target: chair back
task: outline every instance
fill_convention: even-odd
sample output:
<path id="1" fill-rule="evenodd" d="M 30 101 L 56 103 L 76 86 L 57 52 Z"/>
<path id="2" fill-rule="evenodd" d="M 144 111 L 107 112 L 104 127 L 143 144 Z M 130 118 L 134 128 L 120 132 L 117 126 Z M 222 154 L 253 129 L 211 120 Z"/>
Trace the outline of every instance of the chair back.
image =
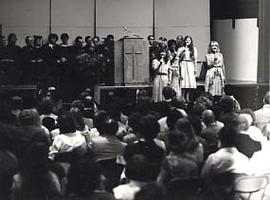
<path id="1" fill-rule="evenodd" d="M 265 189 L 269 183 L 269 177 L 267 176 L 243 176 L 238 179 L 235 184 L 235 193 L 242 199 L 250 199 L 251 195 L 254 193 L 260 192 L 262 193 L 258 194 L 260 197 L 260 199 L 262 199 L 264 198 Z M 259 199 L 259 198 L 257 198 L 255 199 Z"/>

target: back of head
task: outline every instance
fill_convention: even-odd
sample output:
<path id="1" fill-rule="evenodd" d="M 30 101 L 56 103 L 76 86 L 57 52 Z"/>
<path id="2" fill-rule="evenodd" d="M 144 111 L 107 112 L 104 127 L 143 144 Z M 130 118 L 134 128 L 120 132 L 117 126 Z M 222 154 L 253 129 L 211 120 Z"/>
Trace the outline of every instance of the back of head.
<path id="1" fill-rule="evenodd" d="M 142 117 L 142 115 L 140 113 L 136 112 L 134 113 L 132 113 L 128 118 L 128 124 L 132 129 L 134 133 L 137 133 L 139 130 L 139 124 L 140 120 Z"/>
<path id="2" fill-rule="evenodd" d="M 175 96 L 174 93 L 175 95 L 173 88 L 172 88 L 168 86 L 167 86 L 163 88 L 162 93 L 165 99 L 167 100 L 171 99 Z"/>
<path id="3" fill-rule="evenodd" d="M 150 181 L 152 178 L 151 174 L 149 170 L 151 169 L 151 164 L 144 154 L 134 154 L 128 161 L 126 167 L 126 175 L 129 180 L 142 181 Z"/>
<path id="4" fill-rule="evenodd" d="M 249 120 L 248 120 L 250 125 L 253 125 L 254 121 L 255 123 L 256 118 L 253 110 L 249 108 L 244 108 L 246 109 L 242 109 L 240 113 L 241 114 L 246 114 L 250 116 Z"/>
<path id="5" fill-rule="evenodd" d="M 160 126 L 159 124 L 153 115 L 147 114 L 149 115 L 145 115 L 141 120 L 139 124 L 139 131 L 142 137 L 148 141 L 150 141 L 154 139 L 156 137 L 160 130 Z"/>
<path id="6" fill-rule="evenodd" d="M 59 127 L 60 133 L 62 134 L 75 132 L 76 131 L 76 127 L 75 122 L 71 114 L 72 113 L 66 112 L 58 116 L 57 120 Z"/>
<path id="7" fill-rule="evenodd" d="M 222 147 L 234 147 L 235 145 L 236 138 L 239 132 L 238 131 L 236 128 L 230 126 L 226 126 L 222 128 L 219 133 L 219 137 Z"/>
<path id="8" fill-rule="evenodd" d="M 40 106 L 40 110 L 41 114 L 51 114 L 53 111 L 53 101 L 50 99 L 45 99 L 43 100 L 42 101 Z"/>
<path id="9" fill-rule="evenodd" d="M 22 111 L 19 116 L 19 124 L 22 126 L 35 126 L 39 127 L 41 126 L 41 122 L 39 114 L 36 109 L 32 108 L 33 109 L 26 109 L 22 110 Z"/>
<path id="10" fill-rule="evenodd" d="M 119 126 L 116 120 L 109 118 L 111 119 L 107 119 L 105 122 L 104 133 L 107 135 L 115 136 L 118 130 Z"/>
<path id="11" fill-rule="evenodd" d="M 213 111 L 211 110 L 207 110 L 203 111 L 202 115 L 202 119 L 205 125 L 208 126 L 215 122 L 215 116 Z"/>
<path id="12" fill-rule="evenodd" d="M 171 131 L 170 130 L 169 137 L 169 148 L 171 152 L 178 154 L 182 154 L 188 151 L 188 145 L 189 139 L 188 134 L 182 131 L 176 129 Z"/>
<path id="13" fill-rule="evenodd" d="M 240 131 L 247 131 L 249 128 L 249 123 L 247 115 L 248 116 L 247 114 L 241 114 L 237 116 L 232 120 L 232 126 Z"/>
<path id="14" fill-rule="evenodd" d="M 77 130 L 82 131 L 84 130 L 85 126 L 85 122 L 84 122 L 82 113 L 79 109 L 79 108 L 74 107 L 70 109 L 70 112 L 74 120 L 76 127 Z"/>
<path id="15" fill-rule="evenodd" d="M 225 96 L 221 98 L 218 104 L 219 107 L 222 113 L 230 113 L 234 112 L 234 103 L 233 99 L 229 96 Z"/>
<path id="16" fill-rule="evenodd" d="M 78 162 L 72 163 L 72 164 L 68 172 L 67 178 L 68 180 L 67 190 L 67 194 L 75 194 L 82 197 L 88 197 L 94 190 L 98 188 L 100 181 L 101 171 L 97 163 L 95 163 L 88 159 L 85 159 Z"/>
<path id="17" fill-rule="evenodd" d="M 84 105 L 82 101 L 80 100 L 74 100 L 71 105 L 71 107 L 73 107 L 77 108 L 82 111 L 84 109 Z"/>
<path id="18" fill-rule="evenodd" d="M 263 100 L 264 104 L 270 104 L 270 91 L 266 93 Z"/>
<path id="19" fill-rule="evenodd" d="M 169 129 L 171 129 L 169 130 L 174 129 L 176 123 L 178 119 L 182 118 L 187 117 L 187 115 L 185 111 L 181 109 L 173 108 L 172 108 L 169 113 L 167 117 L 166 123 L 167 123 Z"/>
<path id="20" fill-rule="evenodd" d="M 106 111 L 102 110 L 98 111 L 98 112 L 94 114 L 93 118 L 93 122 L 94 126 L 101 134 L 104 133 L 104 128 L 105 122 L 108 118 L 108 115 Z"/>

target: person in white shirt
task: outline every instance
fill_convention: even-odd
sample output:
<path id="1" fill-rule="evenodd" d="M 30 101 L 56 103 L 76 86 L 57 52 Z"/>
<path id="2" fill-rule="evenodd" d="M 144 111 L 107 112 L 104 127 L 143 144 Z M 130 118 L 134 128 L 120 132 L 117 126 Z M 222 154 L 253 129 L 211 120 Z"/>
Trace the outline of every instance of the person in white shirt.
<path id="1" fill-rule="evenodd" d="M 56 155 L 58 155 L 62 153 L 71 152 L 75 150 L 79 150 L 77 152 L 81 155 L 87 151 L 85 137 L 81 135 L 80 131 L 76 131 L 75 123 L 70 113 L 69 114 L 68 112 L 64 114 L 59 116 L 58 119 L 60 134 L 55 137 L 49 151 L 49 158 L 53 160 L 54 159 Z"/>
<path id="2" fill-rule="evenodd" d="M 235 138 L 238 133 L 239 132 L 235 129 L 231 127 L 223 127 L 219 133 L 219 136 L 221 144 L 221 148 L 216 152 L 212 154 L 210 154 L 205 163 L 202 169 L 201 173 L 201 177 L 204 179 L 208 179 L 208 180 L 213 178 L 217 175 L 222 173 L 227 172 L 243 174 L 252 174 L 251 167 L 250 169 L 249 159 L 243 154 L 239 152 L 235 146 Z"/>
<path id="3" fill-rule="evenodd" d="M 262 131 L 267 124 L 268 123 L 270 123 L 270 92 L 267 92 L 263 100 L 264 106 L 260 109 L 254 112 L 255 116 L 255 125 Z"/>

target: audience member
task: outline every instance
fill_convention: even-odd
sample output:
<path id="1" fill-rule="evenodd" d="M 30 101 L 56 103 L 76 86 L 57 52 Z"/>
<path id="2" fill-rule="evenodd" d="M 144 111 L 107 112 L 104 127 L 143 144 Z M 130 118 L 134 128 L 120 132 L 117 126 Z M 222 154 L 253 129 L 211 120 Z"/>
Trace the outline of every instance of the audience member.
<path id="1" fill-rule="evenodd" d="M 257 110 L 254 112 L 255 116 L 255 125 L 262 131 L 266 124 L 270 122 L 270 92 L 267 92 L 264 97 L 263 100 L 264 105 L 263 106 L 261 109 Z"/>

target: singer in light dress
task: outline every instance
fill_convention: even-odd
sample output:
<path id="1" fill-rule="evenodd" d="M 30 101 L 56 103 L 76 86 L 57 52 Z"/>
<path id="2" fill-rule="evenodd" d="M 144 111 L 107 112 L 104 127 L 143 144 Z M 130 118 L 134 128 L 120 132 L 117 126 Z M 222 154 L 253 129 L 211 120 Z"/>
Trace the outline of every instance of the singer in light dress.
<path id="1" fill-rule="evenodd" d="M 169 68 L 169 63 L 171 62 L 165 62 L 163 58 L 160 59 L 162 60 L 158 60 L 156 57 L 152 62 L 152 68 L 154 69 L 156 76 L 155 74 L 153 85 L 153 98 L 154 102 L 158 102 L 163 100 L 163 93 L 162 95 L 163 88 L 169 84 L 168 72 Z"/>
<path id="2" fill-rule="evenodd" d="M 206 74 L 205 85 L 205 91 L 210 93 L 214 96 L 220 96 L 224 94 L 225 80 L 225 73 L 224 60 L 223 56 L 220 52 L 219 44 L 215 41 L 211 41 L 209 45 L 209 50 L 207 55 L 206 56 L 206 61 L 208 69 Z"/>
<path id="3" fill-rule="evenodd" d="M 195 55 L 191 56 L 191 52 L 188 47 L 182 47 L 177 50 L 180 52 L 181 61 L 180 64 L 182 80 L 181 83 L 181 87 L 182 89 L 186 89 L 193 88 L 191 89 L 198 87 L 196 86 L 195 69 L 195 64 L 197 60 L 197 51 L 195 47 L 194 48 L 194 54 Z"/>

